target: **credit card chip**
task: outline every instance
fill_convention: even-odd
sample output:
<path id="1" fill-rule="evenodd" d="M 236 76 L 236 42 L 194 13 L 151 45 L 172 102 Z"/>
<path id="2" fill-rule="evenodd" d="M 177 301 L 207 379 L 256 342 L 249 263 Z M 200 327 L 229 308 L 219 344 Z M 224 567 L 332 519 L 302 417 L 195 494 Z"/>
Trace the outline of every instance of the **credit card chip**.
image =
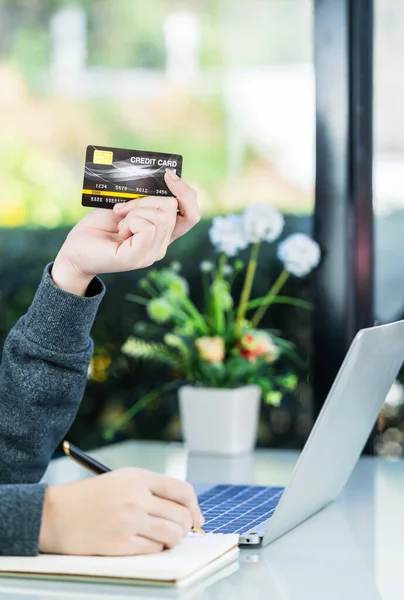
<path id="1" fill-rule="evenodd" d="M 93 163 L 98 164 L 108 165 L 112 165 L 113 161 L 113 151 L 94 150 L 93 159 Z"/>

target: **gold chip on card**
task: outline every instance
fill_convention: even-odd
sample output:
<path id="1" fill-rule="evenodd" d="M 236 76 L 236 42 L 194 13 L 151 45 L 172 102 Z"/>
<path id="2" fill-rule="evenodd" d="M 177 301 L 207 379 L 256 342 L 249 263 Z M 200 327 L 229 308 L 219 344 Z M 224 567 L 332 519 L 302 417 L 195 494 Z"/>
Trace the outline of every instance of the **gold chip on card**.
<path id="1" fill-rule="evenodd" d="M 113 152 L 111 151 L 94 150 L 93 159 L 93 163 L 97 164 L 112 165 L 113 161 Z"/>

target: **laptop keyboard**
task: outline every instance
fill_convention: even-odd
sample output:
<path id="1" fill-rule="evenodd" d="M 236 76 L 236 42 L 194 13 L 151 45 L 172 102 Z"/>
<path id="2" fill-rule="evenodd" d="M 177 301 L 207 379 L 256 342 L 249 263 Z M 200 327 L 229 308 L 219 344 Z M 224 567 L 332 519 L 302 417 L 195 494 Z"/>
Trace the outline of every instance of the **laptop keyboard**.
<path id="1" fill-rule="evenodd" d="M 199 495 L 198 499 L 202 513 L 205 518 L 204 531 L 212 533 L 234 533 L 241 534 L 253 531 L 255 527 L 270 519 L 284 491 L 284 487 L 271 487 L 240 485 L 217 485 Z"/>

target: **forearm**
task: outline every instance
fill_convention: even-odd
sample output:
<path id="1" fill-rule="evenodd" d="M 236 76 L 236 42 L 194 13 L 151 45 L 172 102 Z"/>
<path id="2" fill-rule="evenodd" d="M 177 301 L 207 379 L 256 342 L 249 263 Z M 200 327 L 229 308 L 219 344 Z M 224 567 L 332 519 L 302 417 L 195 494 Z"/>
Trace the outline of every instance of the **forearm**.
<path id="1" fill-rule="evenodd" d="M 99 304 L 104 292 L 103 286 L 99 280 L 93 280 L 88 293 L 93 296 L 80 297 L 64 291 L 55 286 L 47 268 L 29 311 L 19 321 L 6 340 L 0 371 L 0 483 L 35 483 L 40 480 L 55 449 L 69 428 L 77 412 L 84 390 L 89 362 L 93 351 L 90 330 Z"/>

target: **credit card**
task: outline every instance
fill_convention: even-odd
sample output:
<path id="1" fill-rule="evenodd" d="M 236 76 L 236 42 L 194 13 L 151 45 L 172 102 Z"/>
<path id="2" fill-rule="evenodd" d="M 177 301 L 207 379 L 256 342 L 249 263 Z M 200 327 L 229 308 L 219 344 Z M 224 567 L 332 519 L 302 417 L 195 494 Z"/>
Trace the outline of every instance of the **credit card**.
<path id="1" fill-rule="evenodd" d="M 112 208 L 117 203 L 145 196 L 173 196 L 164 180 L 164 175 L 167 170 L 171 170 L 181 177 L 183 156 L 176 154 L 161 153 L 91 145 L 87 147 L 86 153 L 83 188 L 82 193 L 82 205 L 87 207 Z"/>

